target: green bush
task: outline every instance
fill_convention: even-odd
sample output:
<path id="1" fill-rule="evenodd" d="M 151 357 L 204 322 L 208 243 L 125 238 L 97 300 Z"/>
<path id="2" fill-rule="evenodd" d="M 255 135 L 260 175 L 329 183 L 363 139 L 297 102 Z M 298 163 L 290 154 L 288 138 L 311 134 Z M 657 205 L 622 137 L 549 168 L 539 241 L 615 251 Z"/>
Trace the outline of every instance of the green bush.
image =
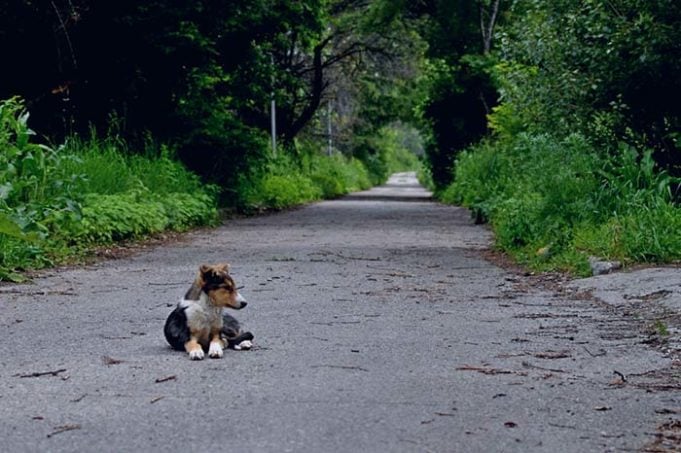
<path id="1" fill-rule="evenodd" d="M 19 280 L 23 278 L 17 270 L 43 267 L 65 259 L 92 245 L 156 233 L 166 229 L 181 230 L 197 225 L 215 223 L 217 216 L 214 187 L 202 185 L 199 179 L 170 158 L 167 148 L 155 159 L 130 154 L 124 142 L 114 138 L 100 140 L 93 136 L 89 140 L 69 139 L 64 145 L 54 148 L 31 142 L 34 133 L 28 127 L 28 115 L 21 100 L 15 98 L 0 103 L 0 182 L 0 280 Z"/>
<path id="2" fill-rule="evenodd" d="M 299 174 L 292 174 L 288 175 L 265 175 L 260 179 L 256 181 L 249 187 L 245 197 L 245 201 L 249 207 L 261 209 L 268 208 L 281 209 L 298 205 L 313 201 L 321 197 L 321 192 L 312 182 L 309 178 Z"/>
<path id="3" fill-rule="evenodd" d="M 349 159 L 339 154 L 335 154 L 329 157 L 320 155 L 315 155 L 311 160 L 309 164 L 310 168 L 310 177 L 315 185 L 321 189 L 323 198 L 335 198 L 350 192 L 363 190 L 372 186 L 367 168 L 358 160 L 354 158 Z"/>
<path id="4" fill-rule="evenodd" d="M 369 188 L 372 184 L 366 166 L 356 158 L 350 158 L 337 154 L 327 156 L 317 151 L 312 144 L 307 143 L 302 146 L 302 153 L 297 160 L 288 155 L 281 155 L 270 159 L 262 169 L 253 169 L 249 175 L 242 178 L 236 194 L 239 208 L 245 211 L 267 209 L 282 209 L 325 198 L 334 198 L 350 192 Z"/>
<path id="5" fill-rule="evenodd" d="M 342 157 L 335 155 L 326 159 L 324 156 L 316 156 L 310 163 L 310 178 L 315 185 L 321 190 L 323 198 L 335 198 L 348 192 L 347 181 L 345 173 L 341 165 L 347 164 Z"/>
<path id="6" fill-rule="evenodd" d="M 72 240 L 78 243 L 105 243 L 139 237 L 156 233 L 166 230 L 184 230 L 192 226 L 215 223 L 217 214 L 213 199 L 205 194 L 167 193 L 162 196 L 141 192 L 130 192 L 114 194 L 89 194 L 84 198 L 81 219 L 69 228 Z"/>
<path id="7" fill-rule="evenodd" d="M 522 262 L 530 264 L 539 269 L 562 269 L 580 273 L 588 272 L 587 259 L 589 255 L 632 261 L 668 261 L 681 259 L 681 239 L 678 234 L 681 217 L 681 210 L 672 203 L 672 180 L 667 174 L 656 169 L 649 151 L 638 154 L 633 148 L 624 146 L 610 157 L 601 158 L 582 136 L 574 135 L 562 140 L 545 135 L 520 135 L 513 140 L 480 143 L 461 154 L 457 162 L 454 183 L 439 195 L 444 202 L 467 205 L 478 220 L 489 220 L 495 232 L 497 245 L 515 256 Z"/>
<path id="8" fill-rule="evenodd" d="M 343 173 L 343 176 L 346 182 L 346 187 L 348 192 L 364 190 L 369 189 L 372 185 L 368 169 L 366 167 L 361 161 L 355 158 L 350 158 L 346 164 L 340 166 Z"/>
<path id="9" fill-rule="evenodd" d="M 202 184 L 197 176 L 189 171 L 179 162 L 170 158 L 173 154 L 167 146 L 161 146 L 159 152 L 148 152 L 157 156 L 146 156 L 132 153 L 125 142 L 115 137 L 100 139 L 93 135 L 87 141 L 75 136 L 68 139 L 64 145 L 60 147 L 60 153 L 71 157 L 62 161 L 58 167 L 59 172 L 66 178 L 79 175 L 73 186 L 80 193 L 96 193 L 105 194 L 124 193 L 140 189 L 162 194 L 172 192 L 185 192 L 189 193 L 205 190 L 214 190 Z"/>

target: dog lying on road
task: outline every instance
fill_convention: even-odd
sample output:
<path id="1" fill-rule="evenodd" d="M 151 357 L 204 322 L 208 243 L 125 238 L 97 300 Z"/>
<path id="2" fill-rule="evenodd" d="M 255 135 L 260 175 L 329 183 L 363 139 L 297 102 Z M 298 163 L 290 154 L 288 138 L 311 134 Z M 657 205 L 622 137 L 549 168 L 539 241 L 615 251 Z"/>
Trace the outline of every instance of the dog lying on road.
<path id="1" fill-rule="evenodd" d="M 164 328 L 165 338 L 173 349 L 187 351 L 191 360 L 203 360 L 206 350 L 210 358 L 221 358 L 225 347 L 236 349 L 251 349 L 253 336 L 250 332 L 242 332 L 239 322 L 233 317 L 225 312 L 225 308 L 242 309 L 247 305 L 245 299 L 240 295 L 233 278 L 229 275 L 229 264 L 201 265 L 198 275 L 187 293 L 167 319 Z"/>

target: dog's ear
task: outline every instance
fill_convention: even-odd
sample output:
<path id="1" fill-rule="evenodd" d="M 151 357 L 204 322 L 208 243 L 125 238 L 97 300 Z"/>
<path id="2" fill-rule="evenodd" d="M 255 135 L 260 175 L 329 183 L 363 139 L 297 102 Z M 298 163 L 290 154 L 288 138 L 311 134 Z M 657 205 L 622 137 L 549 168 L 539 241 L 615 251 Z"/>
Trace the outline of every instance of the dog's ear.
<path id="1" fill-rule="evenodd" d="M 226 274 L 228 274 L 230 271 L 230 265 L 227 263 L 221 263 L 214 265 L 215 269 Z"/>
<path id="2" fill-rule="evenodd" d="M 201 279 L 205 282 L 213 281 L 219 278 L 221 271 L 212 265 L 207 265 L 205 264 L 200 266 L 199 271 Z"/>
<path id="3" fill-rule="evenodd" d="M 200 277 L 204 284 L 218 284 L 224 281 L 227 276 L 228 278 L 228 270 L 229 268 L 227 264 L 205 265 L 205 264 L 199 267 Z"/>

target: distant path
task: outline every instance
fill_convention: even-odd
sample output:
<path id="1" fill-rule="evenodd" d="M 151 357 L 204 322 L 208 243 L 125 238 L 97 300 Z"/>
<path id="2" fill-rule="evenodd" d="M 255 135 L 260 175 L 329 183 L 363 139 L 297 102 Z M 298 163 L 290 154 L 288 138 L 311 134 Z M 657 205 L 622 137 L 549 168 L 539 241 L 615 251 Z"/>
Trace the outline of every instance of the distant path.
<path id="1" fill-rule="evenodd" d="M 491 240 L 487 229 L 471 224 L 467 210 L 433 203 L 411 174 L 398 174 L 384 187 L 278 214 L 229 221 L 217 230 L 191 233 L 179 243 L 77 269 L 55 271 L 27 286 L 0 286 L 0 450 L 7 452 L 36 451 L 423 452 L 574 452 L 638 450 L 653 440 L 656 426 L 681 407 L 678 394 L 647 386 L 647 371 L 669 366 L 669 359 L 645 345 L 633 319 L 597 303 L 572 297 L 568 291 L 536 289 L 528 278 L 502 270 L 481 257 Z M 192 362 L 182 353 L 169 350 L 161 334 L 165 317 L 189 285 L 199 264 L 228 260 L 250 306 L 236 315 L 255 333 L 256 348 L 249 352 L 228 351 L 223 359 Z"/>

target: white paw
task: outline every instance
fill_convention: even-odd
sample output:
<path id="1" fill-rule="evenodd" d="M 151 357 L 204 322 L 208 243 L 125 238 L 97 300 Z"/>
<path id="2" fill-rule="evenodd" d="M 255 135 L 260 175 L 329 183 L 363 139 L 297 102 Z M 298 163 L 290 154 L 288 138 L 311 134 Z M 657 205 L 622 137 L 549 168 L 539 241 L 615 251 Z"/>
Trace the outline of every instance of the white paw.
<path id="1" fill-rule="evenodd" d="M 234 349 L 237 350 L 249 350 L 251 349 L 253 345 L 251 341 L 249 340 L 245 340 L 240 343 L 234 346 Z"/>
<path id="2" fill-rule="evenodd" d="M 204 355 L 205 355 L 203 350 L 199 348 L 200 349 L 196 349 L 189 352 L 189 356 L 191 360 L 200 360 L 204 359 Z"/>
<path id="3" fill-rule="evenodd" d="M 219 358 L 223 357 L 223 350 L 221 344 L 217 342 L 211 342 L 209 346 L 209 351 L 208 353 L 210 358 Z"/>

